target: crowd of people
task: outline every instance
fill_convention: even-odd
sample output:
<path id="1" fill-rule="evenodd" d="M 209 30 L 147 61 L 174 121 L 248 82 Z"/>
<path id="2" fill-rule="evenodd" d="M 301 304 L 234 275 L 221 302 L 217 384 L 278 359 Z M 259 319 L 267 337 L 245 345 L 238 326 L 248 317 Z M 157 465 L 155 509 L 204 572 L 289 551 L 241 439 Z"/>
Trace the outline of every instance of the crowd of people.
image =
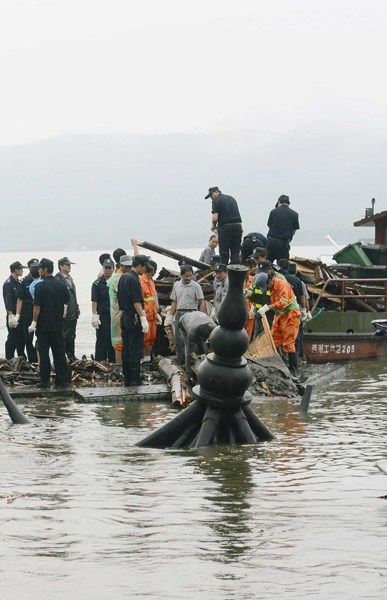
<path id="1" fill-rule="evenodd" d="M 291 370 L 297 372 L 299 358 L 302 354 L 302 324 L 310 318 L 307 289 L 295 272 L 295 265 L 289 262 L 290 243 L 299 227 L 298 214 L 289 207 L 289 196 L 281 195 L 269 215 L 267 236 L 255 231 L 243 236 L 242 223 L 237 201 L 233 197 L 222 194 L 218 187 L 211 187 L 206 197 L 212 200 L 211 236 L 208 245 L 200 255 L 200 261 L 208 266 L 209 272 L 202 278 L 208 281 L 213 278 L 214 299 L 211 307 L 205 302 L 202 288 L 196 279 L 192 266 L 185 264 L 180 265 L 180 279 L 172 286 L 170 311 L 163 325 L 174 325 L 177 359 L 182 365 L 186 362 L 184 338 L 184 328 L 179 325 L 186 313 L 199 312 L 206 313 L 216 324 L 219 310 L 228 288 L 228 264 L 242 263 L 247 266 L 245 293 L 248 314 L 246 329 L 251 340 L 260 332 L 262 318 L 267 318 L 270 324 L 274 341 L 280 352 L 286 356 Z M 8 336 L 5 344 L 5 359 L 23 356 L 33 363 L 40 361 L 40 387 L 50 386 L 50 349 L 55 367 L 55 385 L 62 386 L 68 385 L 68 364 L 76 360 L 75 345 L 77 322 L 80 314 L 75 284 L 71 275 L 72 262 L 66 256 L 58 261 L 58 271 L 54 276 L 54 262 L 47 258 L 31 258 L 25 266 L 17 261 L 10 265 L 10 275 L 3 285 L 3 294 L 7 317 Z M 133 257 L 120 247 L 111 254 L 104 253 L 99 258 L 101 269 L 91 288 L 91 323 L 96 331 L 95 360 L 121 363 L 125 386 L 141 385 L 140 364 L 151 361 L 152 349 L 156 339 L 157 326 L 162 324 L 156 289 L 153 279 L 158 265 L 146 255 L 140 254 L 137 241 L 132 239 Z M 26 267 L 30 271 L 26 277 L 21 278 Z M 215 251 L 219 244 L 219 255 Z"/>

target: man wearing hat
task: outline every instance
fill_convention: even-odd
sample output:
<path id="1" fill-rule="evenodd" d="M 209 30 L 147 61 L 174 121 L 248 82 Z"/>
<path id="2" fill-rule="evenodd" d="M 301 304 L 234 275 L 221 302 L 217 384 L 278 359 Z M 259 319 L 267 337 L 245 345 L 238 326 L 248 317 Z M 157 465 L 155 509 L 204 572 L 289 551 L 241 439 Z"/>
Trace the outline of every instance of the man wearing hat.
<path id="1" fill-rule="evenodd" d="M 215 277 L 217 281 L 217 286 L 215 291 L 214 300 L 214 306 L 215 318 L 217 321 L 220 306 L 223 301 L 228 289 L 228 278 L 227 265 L 223 264 L 219 264 L 216 269 Z"/>
<path id="2" fill-rule="evenodd" d="M 64 332 L 66 355 L 71 362 L 77 360 L 75 356 L 75 344 L 77 320 L 78 320 L 80 313 L 79 306 L 77 301 L 76 288 L 73 280 L 70 274 L 72 265 L 76 263 L 71 262 L 68 257 L 63 257 L 58 262 L 58 266 L 59 272 L 54 276 L 58 279 L 66 286 L 69 293 L 69 303 L 63 317 L 64 321 Z"/>
<path id="3" fill-rule="evenodd" d="M 211 230 L 218 231 L 219 251 L 221 259 L 221 263 L 226 265 L 230 262 L 233 264 L 239 264 L 239 253 L 241 244 L 242 232 L 242 223 L 237 202 L 232 196 L 222 194 L 218 187 L 210 187 L 205 199 L 211 198 L 212 202 L 212 219 Z"/>
<path id="4" fill-rule="evenodd" d="M 31 363 L 37 363 L 37 353 L 33 343 L 33 334 L 28 333 L 28 328 L 33 319 L 33 299 L 30 290 L 30 285 L 34 280 L 39 278 L 39 260 L 36 258 L 32 258 L 27 263 L 29 270 L 29 274 L 21 280 L 18 292 L 18 297 L 16 311 L 16 316 L 20 316 L 20 325 L 23 329 L 28 361 Z"/>
<path id="5" fill-rule="evenodd" d="M 278 199 L 276 206 L 270 213 L 267 224 L 269 228 L 267 239 L 267 243 L 268 257 L 271 262 L 284 258 L 288 260 L 289 258 L 290 244 L 296 231 L 300 228 L 299 224 L 298 213 L 289 208 L 289 197 L 285 195 L 281 195 Z"/>
<path id="6" fill-rule="evenodd" d="M 118 301 L 118 286 L 121 276 L 130 271 L 132 267 L 132 257 L 124 253 L 118 255 L 118 250 L 120 253 L 122 249 L 118 249 L 113 252 L 113 256 L 118 258 L 118 263 L 116 263 L 116 270 L 107 281 L 107 286 L 109 291 L 111 326 L 111 342 L 115 352 L 115 361 L 118 365 L 122 363 L 122 342 L 121 319 L 121 312 Z"/>
<path id="7" fill-rule="evenodd" d="M 49 353 L 51 348 L 55 367 L 55 385 L 60 386 L 68 386 L 68 372 L 66 360 L 63 321 L 64 306 L 69 304 L 70 298 L 68 287 L 57 278 L 53 277 L 54 263 L 50 259 L 42 258 L 39 263 L 39 273 L 42 279 L 35 289 L 33 313 L 33 320 L 28 330 L 32 335 L 35 331 L 37 335 L 40 361 L 40 386 L 45 388 L 50 386 L 51 366 Z"/>
<path id="8" fill-rule="evenodd" d="M 268 289 L 270 293 L 270 303 L 261 307 L 257 312 L 261 317 L 269 311 L 274 311 L 275 315 L 271 332 L 276 348 L 288 355 L 289 369 L 293 375 L 297 375 L 298 363 L 298 355 L 295 344 L 299 329 L 300 317 L 300 312 L 298 303 L 292 287 L 285 279 L 279 279 L 273 272 L 269 273 L 262 271 L 257 276 L 257 285 L 264 295 Z"/>
<path id="9" fill-rule="evenodd" d="M 5 356 L 7 360 L 13 358 L 16 350 L 18 356 L 26 357 L 24 351 L 25 343 L 23 326 L 19 325 L 20 315 L 16 315 L 16 308 L 20 285 L 20 279 L 23 273 L 23 269 L 28 267 L 23 266 L 19 261 L 15 261 L 10 266 L 10 275 L 3 284 L 3 295 L 5 307 L 7 315 L 7 323 L 8 335 L 5 344 Z"/>
<path id="10" fill-rule="evenodd" d="M 102 274 L 97 280 L 93 282 L 91 289 L 92 317 L 91 325 L 96 329 L 95 359 L 104 361 L 115 362 L 115 352 L 111 340 L 111 328 L 110 305 L 109 290 L 107 286 L 107 282 L 112 275 L 115 267 L 115 264 L 111 258 L 106 258 L 102 263 Z"/>
<path id="11" fill-rule="evenodd" d="M 122 366 L 124 377 L 124 383 L 125 387 L 141 385 L 140 367 L 141 359 L 143 355 L 144 333 L 149 332 L 149 327 L 144 308 L 144 303 L 141 285 L 140 278 L 146 271 L 152 269 L 147 256 L 139 254 L 133 257 L 132 266 L 131 270 L 127 273 L 121 276 L 118 285 L 118 301 L 119 307 L 122 312 L 121 317 L 122 347 Z"/>

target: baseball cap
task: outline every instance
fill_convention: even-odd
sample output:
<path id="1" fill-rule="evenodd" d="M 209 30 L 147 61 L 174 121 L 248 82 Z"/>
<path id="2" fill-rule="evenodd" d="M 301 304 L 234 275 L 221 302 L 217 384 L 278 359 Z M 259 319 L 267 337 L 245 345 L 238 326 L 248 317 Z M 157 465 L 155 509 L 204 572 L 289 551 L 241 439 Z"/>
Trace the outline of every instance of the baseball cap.
<path id="1" fill-rule="evenodd" d="M 120 256 L 119 263 L 122 266 L 132 266 L 133 260 L 131 256 L 125 254 Z"/>
<path id="2" fill-rule="evenodd" d="M 10 266 L 10 271 L 13 272 L 18 269 L 22 269 L 27 268 L 27 267 L 23 265 L 18 261 L 14 261 Z"/>
<path id="3" fill-rule="evenodd" d="M 70 261 L 68 257 L 64 257 L 58 260 L 58 266 L 60 266 L 66 264 L 68 265 L 75 264 L 74 262 Z"/>
<path id="4" fill-rule="evenodd" d="M 208 193 L 205 197 L 205 199 L 208 199 L 211 195 L 212 193 L 216 192 L 220 192 L 219 188 L 216 185 L 215 187 L 211 187 L 208 189 Z"/>
<path id="5" fill-rule="evenodd" d="M 215 270 L 217 272 L 227 272 L 227 265 L 220 263 Z"/>
<path id="6" fill-rule="evenodd" d="M 115 263 L 112 261 L 113 260 L 109 258 L 104 260 L 102 265 L 103 267 L 107 267 L 114 268 L 115 267 Z"/>
<path id="7" fill-rule="evenodd" d="M 220 262 L 221 258 L 220 255 L 213 255 L 210 259 L 210 264 L 218 262 Z"/>
<path id="8" fill-rule="evenodd" d="M 268 277 L 267 273 L 259 273 L 257 276 L 255 284 L 261 291 L 262 293 L 266 293 L 267 289 Z"/>
<path id="9" fill-rule="evenodd" d="M 273 266 L 271 262 L 266 260 L 266 261 L 261 262 L 257 267 L 258 271 L 263 272 L 269 269 Z"/>

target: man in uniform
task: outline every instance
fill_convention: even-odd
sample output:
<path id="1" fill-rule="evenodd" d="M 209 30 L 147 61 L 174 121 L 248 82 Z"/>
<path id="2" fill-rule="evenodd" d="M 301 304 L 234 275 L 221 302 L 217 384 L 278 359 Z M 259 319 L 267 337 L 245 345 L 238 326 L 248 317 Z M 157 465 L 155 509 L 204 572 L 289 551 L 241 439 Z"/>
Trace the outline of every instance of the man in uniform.
<path id="1" fill-rule="evenodd" d="M 122 368 L 124 376 L 124 383 L 125 387 L 141 385 L 140 368 L 141 359 L 143 354 L 144 334 L 148 332 L 149 328 L 144 308 L 144 302 L 140 280 L 140 276 L 145 273 L 146 270 L 151 268 L 148 257 L 144 255 L 138 255 L 133 257 L 132 266 L 131 270 L 120 277 L 118 284 L 118 300 L 119 308 L 122 312 L 121 317 L 122 347 Z"/>
<path id="2" fill-rule="evenodd" d="M 107 286 L 107 282 L 112 275 L 115 265 L 111 258 L 106 258 L 102 264 L 102 276 L 97 279 L 92 285 L 91 290 L 92 314 L 92 325 L 96 330 L 95 360 L 104 361 L 115 362 L 115 351 L 112 345 L 111 338 L 111 328 L 110 305 L 109 289 Z"/>
<path id="3" fill-rule="evenodd" d="M 290 243 L 295 233 L 299 228 L 298 213 L 289 208 L 289 197 L 285 195 L 281 195 L 278 200 L 276 207 L 270 212 L 267 224 L 269 228 L 267 240 L 268 259 L 272 262 L 282 258 L 289 259 Z"/>
<path id="4" fill-rule="evenodd" d="M 222 264 L 239 264 L 239 253 L 241 244 L 242 232 L 242 222 L 237 202 L 232 196 L 222 194 L 218 187 L 210 187 L 205 199 L 212 198 L 212 230 L 218 231 L 219 251 Z"/>
<path id="5" fill-rule="evenodd" d="M 241 263 L 244 264 L 247 258 L 252 256 L 255 248 L 265 248 L 267 241 L 266 237 L 262 234 L 258 232 L 253 232 L 246 234 L 243 238 L 241 249 Z"/>
<path id="6" fill-rule="evenodd" d="M 66 310 L 63 316 L 64 322 L 64 332 L 66 355 L 71 362 L 77 360 L 75 356 L 75 342 L 77 321 L 80 315 L 79 305 L 77 301 L 76 288 L 73 280 L 70 274 L 72 265 L 76 263 L 71 262 L 68 257 L 64 257 L 58 261 L 59 272 L 54 276 L 67 287 L 69 294 L 69 302 Z"/>
<path id="7" fill-rule="evenodd" d="M 7 314 L 7 322 L 8 336 L 5 345 L 5 356 L 7 360 L 14 357 L 15 350 L 17 351 L 17 355 L 26 358 L 24 351 L 25 343 L 23 325 L 19 324 L 20 316 L 16 314 L 16 309 L 19 290 L 21 284 L 20 279 L 23 273 L 24 267 L 18 260 L 10 265 L 10 270 L 11 274 L 3 284 L 3 294 L 4 302 Z"/>
<path id="8" fill-rule="evenodd" d="M 69 304 L 70 298 L 68 288 L 57 278 L 53 277 L 54 262 L 46 258 L 42 258 L 39 264 L 39 271 L 42 281 L 35 289 L 33 313 L 33 320 L 28 329 L 30 333 L 36 332 L 37 336 L 40 361 L 40 386 L 46 388 L 50 386 L 51 366 L 49 352 L 51 348 L 54 361 L 55 371 L 55 384 L 60 387 L 68 385 L 68 371 L 65 350 L 63 313 L 65 305 Z"/>
<path id="9" fill-rule="evenodd" d="M 33 343 L 33 334 L 28 333 L 28 328 L 33 319 L 33 299 L 30 290 L 30 286 L 33 281 L 39 277 L 38 266 L 39 260 L 36 258 L 32 258 L 27 263 L 29 270 L 29 274 L 21 280 L 18 292 L 18 297 L 16 311 L 16 315 L 19 315 L 20 319 L 20 327 L 22 327 L 24 332 L 24 337 L 28 360 L 31 363 L 37 363 L 37 353 Z"/>

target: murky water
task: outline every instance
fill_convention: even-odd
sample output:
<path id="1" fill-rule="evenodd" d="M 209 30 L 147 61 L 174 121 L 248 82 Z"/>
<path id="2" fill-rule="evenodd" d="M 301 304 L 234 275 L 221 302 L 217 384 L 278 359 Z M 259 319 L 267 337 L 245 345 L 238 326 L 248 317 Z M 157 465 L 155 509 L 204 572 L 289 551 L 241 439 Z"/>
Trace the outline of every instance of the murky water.
<path id="1" fill-rule="evenodd" d="M 134 444 L 154 428 L 169 420 L 176 412 L 164 404 L 80 405 L 70 401 L 29 401 L 22 406 L 31 420 L 30 425 L 13 426 L 3 408 L 0 412 L 0 596 L 2 600 L 123 599 L 129 598 L 180 599 L 245 599 L 258 598 L 385 599 L 387 595 L 386 555 L 387 549 L 387 499 L 387 477 L 374 467 L 375 460 L 387 458 L 386 433 L 387 412 L 385 363 L 369 362 L 347 366 L 345 377 L 313 396 L 308 417 L 299 415 L 296 400 L 273 399 L 256 401 L 253 407 L 278 438 L 273 442 L 253 447 L 225 447 L 195 451 L 164 451 L 135 448 Z M 35 418 L 45 413 L 49 418 Z"/>

